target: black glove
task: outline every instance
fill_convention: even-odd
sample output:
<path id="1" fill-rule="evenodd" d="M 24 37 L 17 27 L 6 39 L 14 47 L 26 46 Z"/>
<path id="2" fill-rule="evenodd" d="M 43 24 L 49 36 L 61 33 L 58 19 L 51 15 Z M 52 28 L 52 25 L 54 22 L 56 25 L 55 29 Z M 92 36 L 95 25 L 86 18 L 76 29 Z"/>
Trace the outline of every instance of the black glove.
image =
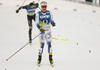
<path id="1" fill-rule="evenodd" d="M 44 29 L 40 29 L 41 33 L 44 33 L 45 30 Z"/>
<path id="2" fill-rule="evenodd" d="M 19 9 L 18 10 L 17 8 L 16 13 L 19 13 Z"/>
<path id="3" fill-rule="evenodd" d="M 51 23 L 54 28 L 55 25 L 54 21 L 53 23 Z"/>
<path id="4" fill-rule="evenodd" d="M 36 2 L 36 8 L 40 7 L 39 6 L 38 2 L 37 4 Z"/>

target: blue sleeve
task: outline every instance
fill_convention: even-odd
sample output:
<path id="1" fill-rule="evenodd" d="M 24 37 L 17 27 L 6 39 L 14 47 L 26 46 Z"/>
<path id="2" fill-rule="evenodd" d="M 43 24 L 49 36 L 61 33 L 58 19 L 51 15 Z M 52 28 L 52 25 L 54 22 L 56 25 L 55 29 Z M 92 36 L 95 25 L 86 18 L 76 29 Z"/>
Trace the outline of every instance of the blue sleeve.
<path id="1" fill-rule="evenodd" d="M 39 24 L 36 25 L 39 30 L 41 28 Z"/>
<path id="2" fill-rule="evenodd" d="M 51 12 L 50 10 L 51 20 L 50 18 L 51 22 L 52 24 L 54 22 L 52 13 Z"/>

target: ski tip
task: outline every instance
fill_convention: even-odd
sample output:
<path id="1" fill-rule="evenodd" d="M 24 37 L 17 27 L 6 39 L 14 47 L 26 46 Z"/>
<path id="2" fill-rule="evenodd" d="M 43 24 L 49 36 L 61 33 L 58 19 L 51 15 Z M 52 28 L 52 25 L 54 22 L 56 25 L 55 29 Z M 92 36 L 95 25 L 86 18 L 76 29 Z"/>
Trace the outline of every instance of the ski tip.
<path id="1" fill-rule="evenodd" d="M 8 61 L 8 59 L 5 60 Z"/>

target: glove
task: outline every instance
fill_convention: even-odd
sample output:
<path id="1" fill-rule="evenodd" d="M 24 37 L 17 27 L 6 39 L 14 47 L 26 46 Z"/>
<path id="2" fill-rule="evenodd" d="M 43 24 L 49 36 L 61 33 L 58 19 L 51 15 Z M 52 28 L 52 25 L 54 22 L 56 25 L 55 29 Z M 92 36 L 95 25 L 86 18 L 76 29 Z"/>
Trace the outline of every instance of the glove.
<path id="1" fill-rule="evenodd" d="M 37 2 L 36 5 L 37 9 L 39 6 L 39 4 Z"/>
<path id="2" fill-rule="evenodd" d="M 18 10 L 17 8 L 16 13 L 19 13 L 19 9 Z"/>
<path id="3" fill-rule="evenodd" d="M 55 25 L 54 21 L 53 23 L 51 23 L 54 28 Z"/>
<path id="4" fill-rule="evenodd" d="M 44 33 L 45 30 L 44 29 L 40 29 L 41 33 Z"/>

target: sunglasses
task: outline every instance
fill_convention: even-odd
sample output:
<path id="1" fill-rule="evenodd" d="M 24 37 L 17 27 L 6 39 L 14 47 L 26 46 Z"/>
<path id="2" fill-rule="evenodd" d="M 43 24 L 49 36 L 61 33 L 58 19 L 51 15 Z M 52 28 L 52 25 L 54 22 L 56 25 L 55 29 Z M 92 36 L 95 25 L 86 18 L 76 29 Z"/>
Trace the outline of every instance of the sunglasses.
<path id="1" fill-rule="evenodd" d="M 47 8 L 47 6 L 40 6 L 43 8 Z"/>

